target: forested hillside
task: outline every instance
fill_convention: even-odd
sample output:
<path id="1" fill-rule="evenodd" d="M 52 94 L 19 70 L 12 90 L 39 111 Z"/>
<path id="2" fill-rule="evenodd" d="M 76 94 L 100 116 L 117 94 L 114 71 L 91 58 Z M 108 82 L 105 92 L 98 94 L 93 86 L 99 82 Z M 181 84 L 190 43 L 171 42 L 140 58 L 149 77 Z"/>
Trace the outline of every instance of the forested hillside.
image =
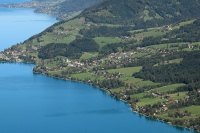
<path id="1" fill-rule="evenodd" d="M 119 24 L 123 23 L 126 24 L 135 25 L 138 27 L 148 27 L 152 26 L 163 25 L 176 22 L 177 21 L 187 20 L 188 19 L 200 17 L 200 13 L 199 15 L 200 9 L 200 5 L 198 0 L 189 0 L 191 1 L 185 0 L 139 0 L 104 0 L 103 2 L 93 7 L 86 10 L 82 13 L 82 16 L 86 17 L 86 21 L 91 21 L 95 23 L 102 23 Z"/>
<path id="2" fill-rule="evenodd" d="M 70 12 L 77 11 L 81 11 L 89 7 L 93 6 L 103 0 L 65 0 L 65 1 L 55 6 L 55 7 L 59 7 L 57 8 L 59 12 Z"/>
<path id="3" fill-rule="evenodd" d="M 151 36 L 144 38 L 142 42 L 142 46 L 146 46 L 158 44 L 165 43 L 182 42 L 199 42 L 200 40 L 200 19 L 195 20 L 193 23 L 183 26 L 179 27 L 178 29 L 175 29 L 162 36 L 157 36 L 155 37 Z"/>
<path id="4" fill-rule="evenodd" d="M 44 6 L 40 7 L 42 8 L 36 8 L 36 12 L 51 13 L 58 16 L 60 19 L 64 19 L 65 20 L 70 18 L 70 15 L 73 16 L 73 14 L 77 15 L 77 13 L 83 11 L 85 9 L 95 5 L 96 4 L 102 1 L 103 0 L 56 0 L 58 1 L 50 0 L 33 0 L 36 2 L 44 3 Z M 46 3 L 48 6 L 45 5 Z"/>

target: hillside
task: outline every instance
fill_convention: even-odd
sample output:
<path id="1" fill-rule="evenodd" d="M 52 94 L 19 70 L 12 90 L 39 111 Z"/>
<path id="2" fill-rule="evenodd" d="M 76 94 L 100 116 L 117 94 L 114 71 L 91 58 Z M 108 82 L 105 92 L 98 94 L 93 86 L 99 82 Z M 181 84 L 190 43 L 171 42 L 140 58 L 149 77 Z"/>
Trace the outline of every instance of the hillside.
<path id="1" fill-rule="evenodd" d="M 33 62 L 37 66 L 32 70 L 36 73 L 39 73 L 58 78 L 80 81 L 90 84 L 108 91 L 113 97 L 127 101 L 131 106 L 133 110 L 152 118 L 159 119 L 174 125 L 178 125 L 200 131 L 199 120 L 200 115 L 198 110 L 200 107 L 200 76 L 199 66 L 200 48 L 200 25 L 199 6 L 197 0 L 162 0 L 158 1 L 154 0 L 104 0 L 104 1 L 92 7 L 85 10 L 79 15 L 68 21 L 61 21 L 51 26 L 42 32 L 28 39 L 22 43 L 15 45 L 0 53 L 0 61 L 27 62 Z"/>
<path id="2" fill-rule="evenodd" d="M 36 12 L 43 12 L 45 13 L 47 11 L 52 13 L 56 15 L 61 19 L 65 19 L 64 20 L 71 18 L 71 16 L 78 15 L 76 14 L 84 10 L 85 9 L 95 5 L 96 4 L 102 1 L 103 0 L 65 0 L 55 1 L 57 2 L 50 0 L 35 0 L 36 2 L 49 3 L 56 3 L 54 4 L 49 7 L 50 6 L 45 6 L 42 8 L 38 8 L 37 7 Z"/>
<path id="3" fill-rule="evenodd" d="M 102 1 L 103 0 L 30 0 L 32 1 L 21 3 L 1 4 L 0 3 L 0 7 L 15 8 L 31 8 L 35 9 L 34 12 L 41 13 L 50 14 L 56 16 L 60 20 L 67 20 L 77 15 L 82 11 L 85 9 L 95 5 L 96 4 Z"/>
<path id="4" fill-rule="evenodd" d="M 138 0 L 104 0 L 102 3 L 97 5 L 82 12 L 82 16 L 86 17 L 86 21 L 91 21 L 95 23 L 100 23 L 119 24 L 123 23 L 126 24 L 135 25 L 138 27 L 144 27 L 157 26 L 164 25 L 175 22 L 194 18 L 200 17 L 199 10 L 200 12 L 200 5 L 198 1 L 199 0 L 189 0 L 191 1 L 185 0 Z"/>

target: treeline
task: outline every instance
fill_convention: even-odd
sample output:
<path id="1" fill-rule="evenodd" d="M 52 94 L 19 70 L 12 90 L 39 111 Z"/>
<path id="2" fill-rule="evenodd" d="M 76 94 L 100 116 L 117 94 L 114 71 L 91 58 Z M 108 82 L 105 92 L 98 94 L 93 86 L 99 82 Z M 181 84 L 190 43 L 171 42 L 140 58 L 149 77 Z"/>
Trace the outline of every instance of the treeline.
<path id="1" fill-rule="evenodd" d="M 193 87 L 200 87 L 200 51 L 193 51 L 191 52 L 190 52 L 185 55 L 184 54 L 183 60 L 179 63 L 181 64 L 173 64 L 163 65 L 153 66 L 153 64 L 145 65 L 140 72 L 133 74 L 135 77 L 144 79 L 145 80 L 150 80 L 154 82 L 176 83 L 178 83 L 193 84 Z"/>
<path id="2" fill-rule="evenodd" d="M 38 56 L 39 58 L 46 59 L 53 58 L 57 56 L 64 56 L 66 57 L 75 59 L 80 58 L 83 52 L 98 52 L 99 50 L 99 46 L 93 39 L 87 38 L 80 38 L 76 39 L 69 44 L 59 43 L 51 43 L 44 46 L 39 49 Z"/>

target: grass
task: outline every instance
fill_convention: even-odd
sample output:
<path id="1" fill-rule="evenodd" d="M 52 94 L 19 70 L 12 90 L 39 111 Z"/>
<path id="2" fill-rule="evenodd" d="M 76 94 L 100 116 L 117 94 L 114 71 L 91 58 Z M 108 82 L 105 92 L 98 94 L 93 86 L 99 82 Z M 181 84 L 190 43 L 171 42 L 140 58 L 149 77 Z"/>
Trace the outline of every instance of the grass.
<path id="1" fill-rule="evenodd" d="M 173 85 L 169 85 L 158 88 L 157 88 L 153 90 L 156 90 L 160 92 L 165 92 L 172 91 L 181 86 L 185 85 L 186 84 L 171 84 Z"/>
<path id="2" fill-rule="evenodd" d="M 154 18 L 149 16 L 149 11 L 148 10 L 144 10 L 144 12 L 143 12 L 145 16 L 144 17 L 144 21 L 150 20 Z"/>
<path id="3" fill-rule="evenodd" d="M 175 30 L 173 29 L 178 29 L 179 27 L 193 23 L 195 20 L 191 20 L 183 22 L 182 22 L 177 25 L 179 26 L 175 26 L 171 29 Z"/>
<path id="4" fill-rule="evenodd" d="M 85 21 L 85 19 L 83 18 L 76 18 L 78 19 L 74 19 L 62 24 L 58 26 L 57 27 L 57 28 L 62 27 L 66 27 L 64 28 L 69 27 L 73 27 L 80 28 L 78 29 L 84 28 L 83 24 Z"/>
<path id="5" fill-rule="evenodd" d="M 56 66 L 58 64 L 54 61 L 52 62 L 51 62 L 47 64 L 46 63 L 46 67 L 52 68 Z"/>
<path id="6" fill-rule="evenodd" d="M 159 98 L 161 97 L 158 97 L 154 98 L 143 98 L 139 99 L 140 101 L 136 104 L 140 106 L 149 105 L 150 104 L 151 105 L 155 104 L 159 102 L 163 102 L 166 100 Z"/>
<path id="7" fill-rule="evenodd" d="M 85 54 L 84 52 L 80 58 L 80 61 L 82 59 L 86 60 L 91 58 L 94 57 L 98 56 L 98 52 L 91 53 L 89 52 L 85 52 Z"/>
<path id="8" fill-rule="evenodd" d="M 179 59 L 169 60 L 169 63 L 180 63 L 181 62 L 183 58 L 177 58 Z"/>
<path id="9" fill-rule="evenodd" d="M 187 93 L 188 92 L 179 92 L 179 96 L 178 93 L 169 94 L 169 96 L 175 100 L 181 99 L 185 97 Z"/>
<path id="10" fill-rule="evenodd" d="M 200 116 L 200 106 L 193 106 L 195 105 L 187 107 L 179 109 L 183 111 L 187 110 L 187 111 L 192 113 L 193 114 L 194 114 L 198 116 Z"/>
<path id="11" fill-rule="evenodd" d="M 132 55 L 131 57 L 133 58 L 137 58 L 142 57 L 148 55 L 148 53 L 142 53 L 138 52 L 138 53 Z"/>
<path id="12" fill-rule="evenodd" d="M 176 43 L 172 43 L 160 44 L 149 46 L 146 47 L 149 48 L 166 48 L 167 49 L 168 48 L 170 50 L 174 49 L 179 50 L 179 46 L 184 45 L 182 44 L 186 44 L 195 45 L 195 44 L 200 45 L 200 42 L 196 42 L 192 44 L 189 42 L 178 42 Z M 183 51 L 192 51 L 192 48 L 184 48 Z M 169 47 L 172 45 L 177 45 L 177 47 Z"/>
<path id="13" fill-rule="evenodd" d="M 184 58 L 179 58 L 177 59 L 167 61 L 169 62 L 164 62 L 164 65 L 175 63 L 179 64 L 182 60 Z M 153 66 L 158 66 L 158 64 L 156 64 Z M 162 65 L 163 65 L 163 64 L 162 63 Z"/>
<path id="14" fill-rule="evenodd" d="M 132 98 L 141 98 L 148 94 L 149 93 L 144 92 L 142 93 L 135 94 L 130 96 Z"/>
<path id="15" fill-rule="evenodd" d="M 95 42 L 99 44 L 100 48 L 101 48 L 107 44 L 109 44 L 121 42 L 121 39 L 117 37 L 95 37 L 94 40 L 97 41 Z"/>
<path id="16" fill-rule="evenodd" d="M 141 67 L 129 67 L 125 68 L 114 69 L 106 70 L 110 73 L 112 73 L 119 72 L 125 74 L 127 76 L 132 76 L 133 73 L 138 72 L 143 68 Z"/>
<path id="17" fill-rule="evenodd" d="M 49 74 L 55 75 L 56 74 L 60 74 L 62 72 L 60 71 L 50 71 Z"/>
<path id="18" fill-rule="evenodd" d="M 117 73 L 119 72 L 125 74 L 123 75 L 119 78 L 120 80 L 126 82 L 124 83 L 133 84 L 135 86 L 140 87 L 145 86 L 149 86 L 158 84 L 159 83 L 154 83 L 154 82 L 147 80 L 149 81 L 144 81 L 143 79 L 132 77 L 132 74 L 136 72 L 139 72 L 140 71 L 142 67 L 129 67 L 127 68 L 112 69 L 106 71 L 109 73 Z"/>
<path id="19" fill-rule="evenodd" d="M 173 120 L 175 119 L 173 117 L 169 117 L 168 114 L 168 112 L 164 112 L 166 113 L 158 114 L 157 115 L 158 117 L 162 119 L 166 119 Z"/>
<path id="20" fill-rule="evenodd" d="M 145 86 L 149 86 L 158 85 L 160 83 L 155 83 L 151 81 L 147 80 L 148 81 L 141 80 L 141 81 L 136 83 L 135 85 L 139 87 Z"/>
<path id="21" fill-rule="evenodd" d="M 113 93 L 114 92 L 119 92 L 124 88 L 117 88 L 115 89 L 111 89 L 109 90 Z"/>
<path id="22" fill-rule="evenodd" d="M 78 79 L 83 80 L 86 78 L 90 78 L 92 80 L 96 78 L 90 73 L 79 73 L 77 74 L 72 74 L 71 77 L 76 78 Z"/>
<path id="23" fill-rule="evenodd" d="M 124 81 L 126 83 L 131 84 L 132 83 L 134 85 L 139 84 L 137 83 L 144 81 L 141 79 L 133 77 L 129 77 L 123 76 L 124 77 L 120 77 L 120 80 Z"/>

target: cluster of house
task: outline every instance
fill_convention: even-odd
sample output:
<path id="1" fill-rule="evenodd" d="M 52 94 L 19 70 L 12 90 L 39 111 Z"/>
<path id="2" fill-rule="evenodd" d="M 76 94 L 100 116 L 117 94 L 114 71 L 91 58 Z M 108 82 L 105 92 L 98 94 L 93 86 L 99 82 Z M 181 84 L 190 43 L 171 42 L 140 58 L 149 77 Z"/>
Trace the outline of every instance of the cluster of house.
<path id="1" fill-rule="evenodd" d="M 22 61 L 19 57 L 19 56 L 23 56 L 26 57 L 27 56 L 27 52 L 24 50 L 23 50 L 20 52 L 19 52 L 15 50 L 14 51 L 6 50 L 5 52 L 1 52 L 0 55 L 0 60 L 8 61 L 17 62 L 22 62 Z"/>

